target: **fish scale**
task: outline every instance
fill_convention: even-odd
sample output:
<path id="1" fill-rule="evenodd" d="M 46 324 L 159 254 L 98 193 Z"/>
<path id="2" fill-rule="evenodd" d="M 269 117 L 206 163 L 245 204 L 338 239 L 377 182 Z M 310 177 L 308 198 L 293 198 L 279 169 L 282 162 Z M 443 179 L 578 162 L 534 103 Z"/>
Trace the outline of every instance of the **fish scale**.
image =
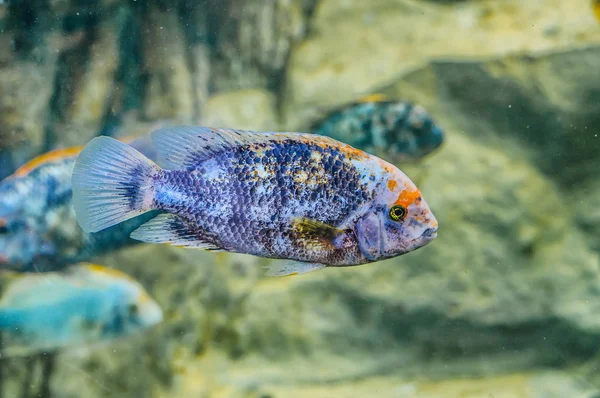
<path id="1" fill-rule="evenodd" d="M 367 192 L 364 178 L 349 161 L 343 161 L 338 149 L 285 141 L 262 146 L 263 153 L 257 154 L 256 147 L 242 147 L 236 152 L 225 152 L 216 156 L 216 161 L 230 176 L 229 180 L 212 182 L 202 177 L 206 172 L 205 164 L 213 158 L 197 165 L 197 178 L 190 178 L 194 170 L 170 171 L 156 177 L 155 185 L 165 184 L 166 189 L 180 193 L 186 198 L 192 196 L 196 198 L 193 207 L 186 201 L 156 201 L 156 207 L 184 217 L 198 227 L 200 235 L 205 230 L 215 231 L 219 239 L 210 242 L 229 251 L 248 252 L 248 244 L 252 247 L 250 253 L 267 257 L 286 258 L 295 254 L 291 234 L 286 235 L 289 229 L 290 221 L 284 212 L 277 212 L 261 221 L 246 217 L 243 213 L 268 214 L 269 208 L 283 209 L 297 217 L 307 217 L 333 225 L 339 225 L 347 215 L 372 198 L 372 192 Z M 309 169 L 308 175 L 314 177 L 321 169 L 322 181 L 311 186 L 296 181 L 297 174 Z M 265 245 L 265 232 L 270 230 L 281 231 L 283 241 L 279 245 L 271 244 Z M 267 179 L 256 178 L 254 172 L 259 159 L 261 165 L 269 166 Z M 320 164 L 313 158 L 315 153 L 322 155 Z M 327 259 L 332 253 L 318 253 Z M 260 195 L 257 191 L 259 187 L 263 188 Z"/>

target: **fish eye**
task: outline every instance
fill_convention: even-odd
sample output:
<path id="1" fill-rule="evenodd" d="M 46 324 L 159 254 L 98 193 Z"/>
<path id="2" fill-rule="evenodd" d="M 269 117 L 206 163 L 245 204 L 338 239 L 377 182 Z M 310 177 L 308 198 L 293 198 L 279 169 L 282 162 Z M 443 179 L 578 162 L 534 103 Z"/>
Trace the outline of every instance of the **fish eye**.
<path id="1" fill-rule="evenodd" d="M 390 208 L 389 215 L 391 219 L 395 221 L 399 221 L 403 220 L 406 216 L 407 212 L 406 213 L 406 208 L 400 205 L 395 205 Z"/>
<path id="2" fill-rule="evenodd" d="M 130 317 L 134 317 L 138 315 L 139 311 L 139 309 L 138 305 L 134 304 L 130 304 L 128 308 L 128 313 Z"/>

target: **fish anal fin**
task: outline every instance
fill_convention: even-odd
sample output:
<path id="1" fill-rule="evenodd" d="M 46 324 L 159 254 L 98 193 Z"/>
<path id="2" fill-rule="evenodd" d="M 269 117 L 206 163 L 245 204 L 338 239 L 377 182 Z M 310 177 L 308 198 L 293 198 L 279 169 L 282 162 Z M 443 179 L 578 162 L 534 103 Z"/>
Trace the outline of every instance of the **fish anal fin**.
<path id="1" fill-rule="evenodd" d="M 188 224 L 180 217 L 176 215 L 166 213 L 161 214 L 147 222 L 131 233 L 130 238 L 150 243 L 164 243 L 179 247 L 209 250 L 217 250 L 221 248 L 202 238 L 201 234 L 197 230 L 192 230 Z"/>
<path id="2" fill-rule="evenodd" d="M 270 276 L 280 276 L 278 277 L 288 276 L 299 275 L 314 271 L 325 268 L 327 266 L 324 264 L 307 262 L 295 261 L 274 261 L 273 263 L 266 267 L 268 269 L 265 275 Z"/>

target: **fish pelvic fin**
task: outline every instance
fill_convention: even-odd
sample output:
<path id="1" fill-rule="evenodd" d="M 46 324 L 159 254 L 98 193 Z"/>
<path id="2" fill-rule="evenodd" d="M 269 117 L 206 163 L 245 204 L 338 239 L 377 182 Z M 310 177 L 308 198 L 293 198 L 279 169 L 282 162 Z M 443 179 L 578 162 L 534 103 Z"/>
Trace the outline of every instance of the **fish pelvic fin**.
<path id="1" fill-rule="evenodd" d="M 179 215 L 166 214 L 161 214 L 142 225 L 130 235 L 131 238 L 145 242 L 152 243 L 164 243 L 175 246 L 180 247 L 210 250 L 219 250 L 220 248 L 202 237 L 202 232 L 193 230 Z"/>
<path id="2" fill-rule="evenodd" d="M 275 261 L 267 267 L 266 266 L 267 270 L 265 274 L 267 276 L 279 276 L 281 277 L 286 276 L 299 275 L 314 271 L 325 268 L 327 266 L 324 264 L 307 262 L 295 261 Z"/>
<path id="3" fill-rule="evenodd" d="M 160 168 L 150 160 L 130 146 L 110 137 L 101 136 L 93 139 L 86 145 L 77 158 L 74 168 L 72 179 L 73 193 L 73 203 L 78 223 L 85 232 L 97 232 L 154 209 L 153 204 L 154 189 L 152 185 L 152 179 L 161 172 Z"/>

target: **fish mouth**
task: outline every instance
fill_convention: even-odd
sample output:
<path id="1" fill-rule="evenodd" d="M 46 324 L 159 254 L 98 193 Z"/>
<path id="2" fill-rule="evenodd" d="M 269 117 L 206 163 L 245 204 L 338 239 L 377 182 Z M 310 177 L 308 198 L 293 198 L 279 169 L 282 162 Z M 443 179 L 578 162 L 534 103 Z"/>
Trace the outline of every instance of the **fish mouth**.
<path id="1" fill-rule="evenodd" d="M 421 247 L 429 243 L 437 237 L 437 233 L 438 227 L 431 227 L 422 232 L 420 236 L 409 241 L 405 247 L 406 251 L 409 252 Z"/>
<path id="2" fill-rule="evenodd" d="M 429 228 L 424 231 L 419 239 L 426 239 L 431 240 L 436 238 L 437 236 L 437 232 L 438 228 L 436 227 L 432 227 L 434 228 Z"/>
<path id="3" fill-rule="evenodd" d="M 153 305 L 148 306 L 143 313 L 142 320 L 142 324 L 147 327 L 153 326 L 158 324 L 163 321 L 163 313 L 160 307 L 156 304 L 151 304 Z"/>

